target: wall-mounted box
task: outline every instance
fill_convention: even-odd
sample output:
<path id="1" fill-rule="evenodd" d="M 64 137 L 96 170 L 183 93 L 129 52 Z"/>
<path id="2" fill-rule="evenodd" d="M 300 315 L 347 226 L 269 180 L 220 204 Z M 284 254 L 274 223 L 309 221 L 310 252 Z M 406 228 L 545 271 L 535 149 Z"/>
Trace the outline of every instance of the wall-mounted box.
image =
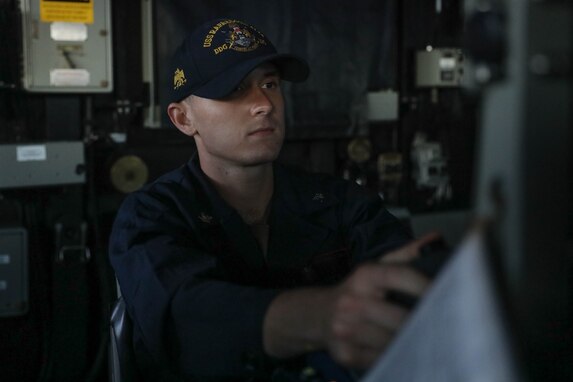
<path id="1" fill-rule="evenodd" d="M 374 92 L 370 92 L 367 94 L 368 110 L 368 117 L 369 121 L 396 121 L 399 117 L 399 94 L 395 91 L 391 89 Z"/>
<path id="2" fill-rule="evenodd" d="M 113 88 L 112 63 L 112 43 L 110 5 L 110 0 L 71 0 L 61 1 L 39 0 L 21 0 L 23 39 L 23 87 L 29 91 L 38 92 L 58 92 L 74 93 L 111 92 Z"/>
<path id="3" fill-rule="evenodd" d="M 428 47 L 427 50 L 416 52 L 416 86 L 421 87 L 455 87 L 460 86 L 463 73 L 463 55 L 461 49 L 455 48 L 436 48 Z"/>

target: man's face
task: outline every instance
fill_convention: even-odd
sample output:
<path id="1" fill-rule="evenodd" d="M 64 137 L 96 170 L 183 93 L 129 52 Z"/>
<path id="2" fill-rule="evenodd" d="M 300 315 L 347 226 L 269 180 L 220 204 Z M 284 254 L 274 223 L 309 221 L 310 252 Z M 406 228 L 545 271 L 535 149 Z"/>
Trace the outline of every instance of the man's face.
<path id="1" fill-rule="evenodd" d="M 274 65 L 266 63 L 256 68 L 245 78 L 234 92 L 223 99 L 215 100 L 192 96 L 184 101 L 188 107 L 188 116 L 195 131 L 194 136 L 202 164 L 208 162 L 212 165 L 225 166 L 252 166 L 272 162 L 278 155 L 283 142 L 285 130 L 284 113 L 284 102 L 280 87 L 280 78 L 277 70 Z"/>

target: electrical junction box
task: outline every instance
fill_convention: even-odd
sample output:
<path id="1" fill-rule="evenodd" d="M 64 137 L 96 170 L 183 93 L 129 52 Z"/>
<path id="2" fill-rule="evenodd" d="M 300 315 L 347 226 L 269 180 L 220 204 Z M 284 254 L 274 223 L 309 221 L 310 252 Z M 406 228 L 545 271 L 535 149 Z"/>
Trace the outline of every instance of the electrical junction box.
<path id="1" fill-rule="evenodd" d="M 460 86 L 463 73 L 463 55 L 461 49 L 455 48 L 434 48 L 429 46 L 423 51 L 416 52 L 416 85 L 419 87 L 455 87 Z"/>
<path id="2" fill-rule="evenodd" d="M 83 93 L 104 92 L 111 92 L 113 88 L 112 63 L 112 53 L 110 0 L 66 0 L 62 1 L 44 0 L 21 0 L 23 39 L 23 85 L 26 90 L 33 92 Z"/>

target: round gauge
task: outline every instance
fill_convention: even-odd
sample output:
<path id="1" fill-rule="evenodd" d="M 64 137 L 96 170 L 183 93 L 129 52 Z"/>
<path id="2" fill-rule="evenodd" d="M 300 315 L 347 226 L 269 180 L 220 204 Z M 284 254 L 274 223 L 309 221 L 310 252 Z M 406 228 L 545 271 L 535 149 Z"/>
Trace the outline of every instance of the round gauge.
<path id="1" fill-rule="evenodd" d="M 347 150 L 349 158 L 354 162 L 360 164 L 365 162 L 369 160 L 371 156 L 372 151 L 372 147 L 370 141 L 365 138 L 354 138 L 348 145 Z"/>
<path id="2" fill-rule="evenodd" d="M 130 193 L 139 189 L 147 182 L 149 172 L 146 164 L 140 157 L 133 155 L 124 155 L 114 162 L 110 170 L 110 177 L 112 185 L 119 191 L 125 193 Z"/>

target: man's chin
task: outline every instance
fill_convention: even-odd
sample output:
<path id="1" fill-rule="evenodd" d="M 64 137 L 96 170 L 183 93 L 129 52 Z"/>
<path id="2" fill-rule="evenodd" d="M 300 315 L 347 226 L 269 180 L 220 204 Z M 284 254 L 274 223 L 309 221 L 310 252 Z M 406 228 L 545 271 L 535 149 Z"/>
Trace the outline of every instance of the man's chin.
<path id="1" fill-rule="evenodd" d="M 275 161 L 278 157 L 279 151 L 274 152 L 262 153 L 258 154 L 245 159 L 243 163 L 245 167 L 252 167 L 265 165 L 270 164 Z"/>

